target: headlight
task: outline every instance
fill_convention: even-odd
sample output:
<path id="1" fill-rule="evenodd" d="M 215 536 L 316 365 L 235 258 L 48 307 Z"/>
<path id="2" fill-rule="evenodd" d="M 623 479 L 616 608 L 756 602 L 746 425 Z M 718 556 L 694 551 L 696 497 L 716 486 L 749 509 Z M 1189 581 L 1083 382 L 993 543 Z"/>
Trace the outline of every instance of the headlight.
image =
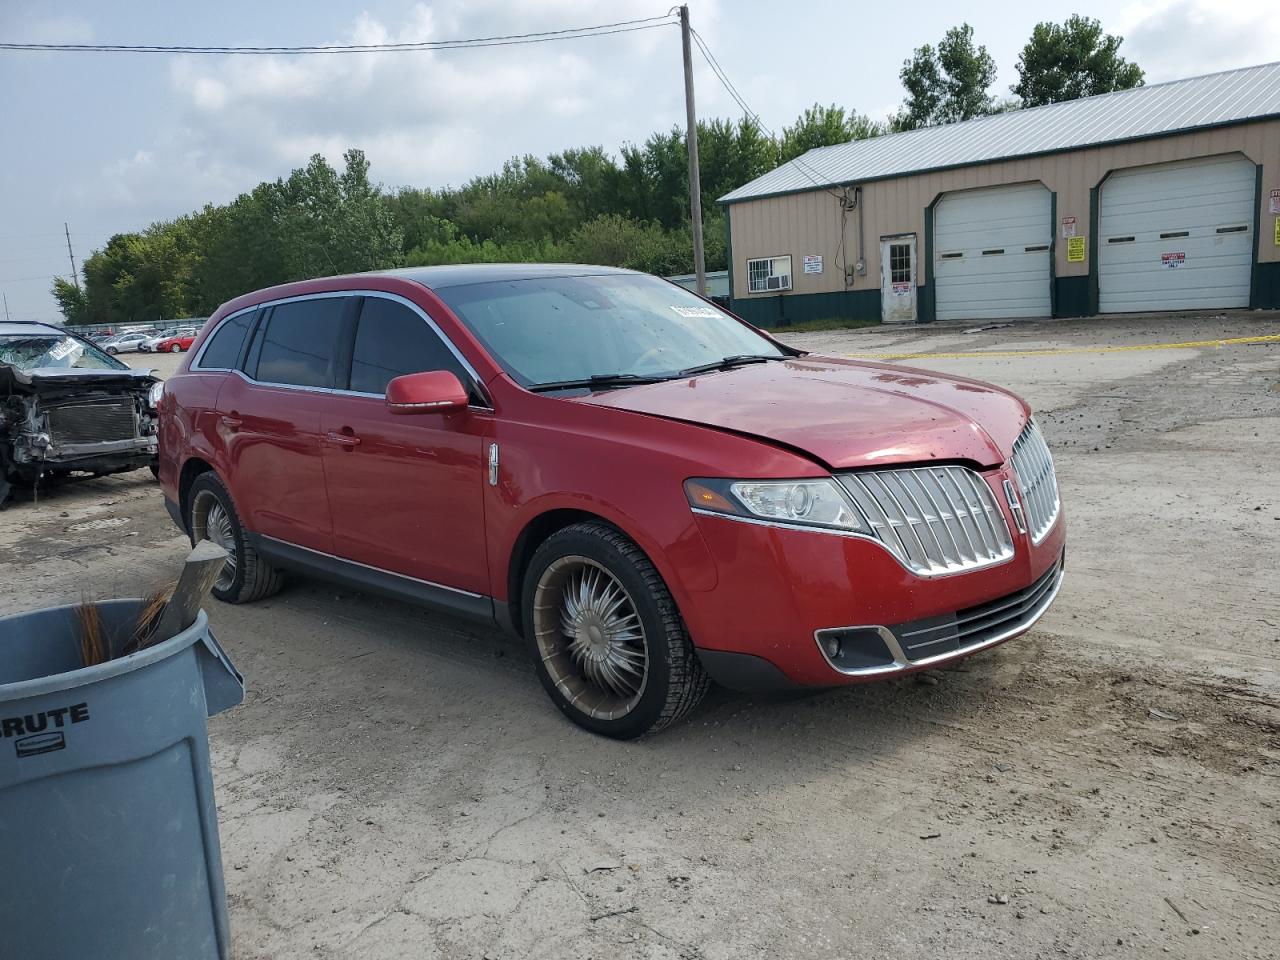
<path id="1" fill-rule="evenodd" d="M 164 390 L 164 385 L 163 381 L 158 381 L 150 387 L 147 396 L 147 401 L 150 408 L 157 410 Z"/>
<path id="2" fill-rule="evenodd" d="M 685 488 L 690 505 L 697 509 L 732 515 L 760 518 L 780 523 L 866 533 L 871 531 L 833 478 L 810 480 L 776 481 L 738 481 L 711 479 L 697 479 L 686 481 Z"/>

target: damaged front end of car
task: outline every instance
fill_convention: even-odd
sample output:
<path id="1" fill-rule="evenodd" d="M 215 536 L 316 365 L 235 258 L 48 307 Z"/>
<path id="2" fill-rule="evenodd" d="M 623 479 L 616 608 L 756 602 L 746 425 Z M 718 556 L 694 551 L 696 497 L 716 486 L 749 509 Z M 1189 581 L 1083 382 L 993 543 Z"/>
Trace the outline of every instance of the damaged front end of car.
<path id="1" fill-rule="evenodd" d="M 64 478 L 76 472 L 103 475 L 155 466 L 157 453 L 157 413 L 155 407 L 160 381 L 144 371 L 61 370 L 27 372 L 0 363 L 0 504 L 5 503 L 13 483 L 36 487 L 43 482 Z"/>

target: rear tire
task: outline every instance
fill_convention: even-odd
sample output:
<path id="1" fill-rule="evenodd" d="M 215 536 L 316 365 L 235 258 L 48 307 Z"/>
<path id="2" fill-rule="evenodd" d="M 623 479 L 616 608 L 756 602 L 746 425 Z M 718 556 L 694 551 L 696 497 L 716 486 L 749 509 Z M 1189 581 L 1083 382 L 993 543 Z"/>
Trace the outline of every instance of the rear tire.
<path id="1" fill-rule="evenodd" d="M 187 525 L 193 545 L 204 539 L 209 539 L 225 548 L 231 556 L 211 593 L 224 602 L 236 604 L 252 602 L 276 594 L 284 584 L 282 574 L 267 563 L 249 543 L 229 493 L 215 473 L 210 471 L 202 474 L 194 481 L 187 495 Z"/>
<path id="2" fill-rule="evenodd" d="M 532 647 L 538 676 L 555 704 L 570 720 L 595 733 L 624 741 L 655 732 L 685 717 L 698 703 L 710 685 L 673 599 L 657 570 L 640 548 L 615 528 L 601 522 L 584 522 L 567 527 L 550 536 L 537 550 L 524 577 L 521 606 L 525 635 Z"/>

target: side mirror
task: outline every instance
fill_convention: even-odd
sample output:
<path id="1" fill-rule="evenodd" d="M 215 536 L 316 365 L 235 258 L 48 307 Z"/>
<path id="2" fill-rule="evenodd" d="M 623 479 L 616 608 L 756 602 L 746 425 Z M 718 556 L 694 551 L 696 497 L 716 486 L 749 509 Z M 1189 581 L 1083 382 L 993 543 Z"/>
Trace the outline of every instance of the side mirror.
<path id="1" fill-rule="evenodd" d="M 393 379 L 388 383 L 386 391 L 386 404 L 391 413 L 404 414 L 438 413 L 454 411 L 465 408 L 469 401 L 467 391 L 454 373 L 448 371 L 438 370 L 404 375 Z"/>

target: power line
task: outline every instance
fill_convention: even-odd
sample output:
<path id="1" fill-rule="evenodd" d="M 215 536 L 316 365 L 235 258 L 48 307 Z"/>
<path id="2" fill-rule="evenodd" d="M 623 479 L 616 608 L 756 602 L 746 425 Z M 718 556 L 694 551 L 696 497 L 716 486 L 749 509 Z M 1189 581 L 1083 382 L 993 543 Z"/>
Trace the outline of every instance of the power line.
<path id="1" fill-rule="evenodd" d="M 692 30 L 693 37 L 708 65 L 732 98 L 743 111 L 747 118 L 777 142 L 779 137 L 765 125 L 757 113 L 753 111 L 732 83 L 710 50 L 705 41 L 696 30 Z M 817 171 L 807 165 L 799 156 L 790 161 L 796 165 L 796 169 L 816 186 L 834 197 L 843 201 L 843 195 L 830 189 L 830 182 L 820 180 Z"/>
<path id="2" fill-rule="evenodd" d="M 0 42 L 0 50 L 36 52 L 200 54 L 275 56 L 291 56 L 327 54 L 412 52 L 520 45 L 617 34 L 653 29 L 678 23 L 669 13 L 662 16 L 525 34 L 450 40 L 392 43 L 283 46 L 235 46 L 124 44 L 94 43 L 85 44 L 51 43 Z"/>

